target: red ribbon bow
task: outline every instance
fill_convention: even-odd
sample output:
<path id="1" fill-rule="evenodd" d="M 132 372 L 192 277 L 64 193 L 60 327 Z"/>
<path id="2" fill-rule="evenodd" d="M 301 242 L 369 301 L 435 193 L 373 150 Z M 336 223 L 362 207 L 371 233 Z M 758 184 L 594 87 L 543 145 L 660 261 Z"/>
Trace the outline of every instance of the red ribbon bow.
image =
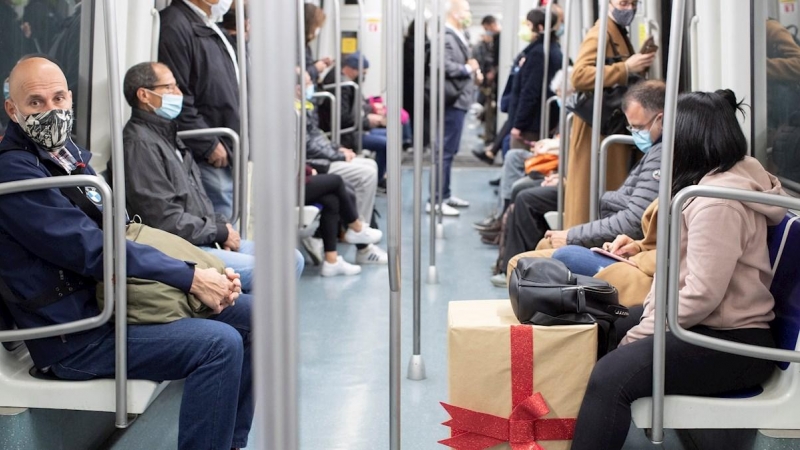
<path id="1" fill-rule="evenodd" d="M 511 326 L 512 411 L 508 419 L 447 404 L 441 403 L 450 415 L 452 419 L 443 425 L 451 427 L 452 437 L 438 442 L 459 450 L 482 450 L 503 443 L 508 442 L 513 450 L 544 450 L 536 441 L 543 440 L 570 440 L 573 436 L 576 419 L 541 419 L 550 411 L 541 393 L 533 393 L 532 383 L 533 371 L 533 328 L 529 326 Z"/>

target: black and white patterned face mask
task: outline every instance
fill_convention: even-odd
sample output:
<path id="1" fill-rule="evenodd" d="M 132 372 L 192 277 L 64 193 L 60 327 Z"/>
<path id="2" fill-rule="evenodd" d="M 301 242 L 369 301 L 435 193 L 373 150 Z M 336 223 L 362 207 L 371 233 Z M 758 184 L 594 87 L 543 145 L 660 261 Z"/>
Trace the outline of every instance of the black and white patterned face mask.
<path id="1" fill-rule="evenodd" d="M 17 117 L 20 126 L 29 138 L 42 147 L 49 151 L 54 151 L 63 147 L 71 131 L 73 123 L 73 114 L 72 110 L 54 109 L 49 111 L 23 116 L 18 113 Z"/>

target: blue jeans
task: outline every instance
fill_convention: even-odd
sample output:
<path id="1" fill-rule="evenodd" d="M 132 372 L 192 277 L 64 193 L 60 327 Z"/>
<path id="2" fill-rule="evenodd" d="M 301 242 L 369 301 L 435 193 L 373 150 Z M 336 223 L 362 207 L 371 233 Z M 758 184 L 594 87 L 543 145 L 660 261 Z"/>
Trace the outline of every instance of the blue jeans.
<path id="1" fill-rule="evenodd" d="M 387 130 L 384 128 L 375 128 L 365 132 L 362 136 L 362 148 L 375 152 L 378 169 L 378 181 L 382 180 L 386 172 L 387 164 Z"/>
<path id="2" fill-rule="evenodd" d="M 596 253 L 585 247 L 574 245 L 569 245 L 557 249 L 551 257 L 564 263 L 573 273 L 582 275 L 593 276 L 602 269 L 618 261 L 609 257 Z"/>
<path id="3" fill-rule="evenodd" d="M 220 249 L 213 247 L 199 247 L 207 252 L 217 257 L 222 260 L 226 267 L 229 267 L 241 275 L 242 291 L 248 294 L 252 289 L 252 283 L 255 261 L 255 246 L 253 241 L 245 240 L 241 240 L 239 249 L 237 252 Z"/>
<path id="4" fill-rule="evenodd" d="M 451 107 L 445 108 L 444 127 L 443 160 L 443 174 L 441 182 L 443 199 L 447 199 L 451 197 L 450 182 L 451 176 L 452 162 L 460 147 L 461 139 L 466 111 Z M 431 194 L 436 199 L 438 192 Z M 434 201 L 438 202 L 438 198 Z"/>
<path id="5" fill-rule="evenodd" d="M 206 449 L 227 450 L 233 447 L 246 447 L 254 413 L 251 362 L 251 297 L 243 293 L 236 302 L 235 306 L 226 308 L 221 314 L 205 319 L 183 319 L 166 324 L 128 326 L 128 376 L 132 379 L 142 379 L 156 381 L 186 379 L 179 416 L 178 448 L 182 450 Z M 113 378 L 115 371 L 115 349 L 114 334 L 112 333 L 50 367 L 57 377 L 70 380 L 87 380 L 95 378 Z"/>
<path id="6" fill-rule="evenodd" d="M 215 212 L 229 218 L 231 217 L 233 209 L 233 180 L 231 166 L 220 168 L 216 168 L 204 161 L 198 161 L 198 165 L 201 171 L 201 179 L 205 190 L 214 207 Z"/>
<path id="7" fill-rule="evenodd" d="M 305 261 L 303 256 L 299 250 L 295 249 L 296 277 L 299 280 L 301 276 L 304 269 Z"/>

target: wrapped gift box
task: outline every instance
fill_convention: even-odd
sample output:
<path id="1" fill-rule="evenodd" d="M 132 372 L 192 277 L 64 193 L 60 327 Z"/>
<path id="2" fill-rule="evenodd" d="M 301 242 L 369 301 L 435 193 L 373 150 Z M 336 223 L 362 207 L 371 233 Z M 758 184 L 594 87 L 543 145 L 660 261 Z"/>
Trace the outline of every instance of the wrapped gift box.
<path id="1" fill-rule="evenodd" d="M 519 325 L 508 300 L 493 301 L 450 301 L 448 319 L 449 367 L 449 404 L 442 403 L 452 419 L 444 424 L 451 428 L 451 438 L 439 442 L 459 450 L 501 449 L 524 449 L 569 450 L 576 418 L 596 359 L 597 341 L 596 325 L 551 326 Z"/>

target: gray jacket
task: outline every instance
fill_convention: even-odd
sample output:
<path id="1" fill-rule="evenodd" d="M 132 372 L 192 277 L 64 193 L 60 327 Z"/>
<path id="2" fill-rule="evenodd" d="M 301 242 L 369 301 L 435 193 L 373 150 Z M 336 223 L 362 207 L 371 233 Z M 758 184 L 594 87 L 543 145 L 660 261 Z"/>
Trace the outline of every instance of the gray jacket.
<path id="1" fill-rule="evenodd" d="M 445 76 L 449 79 L 469 79 L 462 90 L 459 98 L 452 107 L 464 111 L 468 110 L 475 100 L 475 93 L 476 85 L 471 81 L 472 75 L 466 70 L 465 66 L 470 57 L 470 50 L 452 29 L 447 28 L 445 36 Z"/>
<path id="2" fill-rule="evenodd" d="M 641 239 L 643 235 L 641 227 L 641 219 L 645 210 L 658 196 L 660 173 L 661 149 L 661 142 L 658 140 L 631 171 L 622 186 L 618 190 L 605 192 L 600 201 L 600 215 L 601 219 L 571 228 L 568 233 L 567 244 L 588 247 L 600 246 L 605 242 L 611 242 L 618 234 L 625 234 L 634 239 Z"/>
<path id="3" fill-rule="evenodd" d="M 227 218 L 214 212 L 213 206 L 202 185 L 199 169 L 191 153 L 177 136 L 177 123 L 133 107 L 132 115 L 123 132 L 126 197 L 128 210 L 131 215 L 140 215 L 144 224 L 166 231 L 181 237 L 195 245 L 211 245 L 224 242 L 228 239 Z M 178 156 L 176 150 L 181 152 L 183 162 Z"/>

